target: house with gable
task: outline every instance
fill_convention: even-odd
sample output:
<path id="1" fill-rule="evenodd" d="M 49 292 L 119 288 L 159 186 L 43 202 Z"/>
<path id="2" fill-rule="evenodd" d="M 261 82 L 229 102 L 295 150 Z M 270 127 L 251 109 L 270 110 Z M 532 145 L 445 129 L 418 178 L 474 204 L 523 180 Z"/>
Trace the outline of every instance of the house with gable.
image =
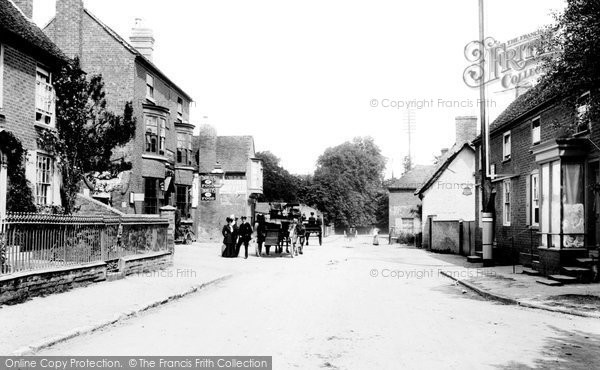
<path id="1" fill-rule="evenodd" d="M 263 185 L 262 176 L 262 162 L 255 157 L 255 151 L 254 140 L 252 136 L 218 136 L 214 127 L 207 125 L 201 125 L 199 136 L 194 138 L 194 149 L 199 162 L 198 169 L 198 174 L 194 188 L 198 188 L 197 205 L 194 221 L 194 229 L 199 239 L 204 240 L 216 240 L 222 238 L 221 230 L 227 216 L 233 214 L 237 217 L 246 216 L 253 222 L 258 195 L 262 194 Z"/>
<path id="2" fill-rule="evenodd" d="M 423 246 L 428 249 L 443 252 L 450 252 L 458 254 L 470 254 L 473 248 L 475 239 L 474 230 L 475 210 L 475 197 L 474 193 L 475 179 L 474 175 L 475 167 L 475 151 L 470 142 L 476 137 L 477 123 L 477 118 L 469 116 L 456 117 L 456 143 L 440 157 L 431 174 L 415 192 L 422 203 L 422 218 Z"/>
<path id="3" fill-rule="evenodd" d="M 113 152 L 113 160 L 131 163 L 131 170 L 115 174 L 98 174 L 95 184 L 88 184 L 90 195 L 124 213 L 158 214 L 160 207 L 167 205 L 177 206 L 184 218 L 192 219 L 192 185 L 196 167 L 192 150 L 192 133 L 194 126 L 190 122 L 189 111 L 192 98 L 153 63 L 154 38 L 152 30 L 144 27 L 141 20 L 137 19 L 128 42 L 87 9 L 82 0 L 56 0 L 56 14 L 43 30 L 67 56 L 79 58 L 83 70 L 92 75 L 101 74 L 104 82 L 108 109 L 117 114 L 122 114 L 126 102 L 132 102 L 134 116 L 137 122 L 135 136 L 127 145 Z"/>
<path id="4" fill-rule="evenodd" d="M 55 73 L 67 59 L 58 47 L 32 21 L 32 1 L 0 0 L 0 179 L 0 217 L 6 212 L 6 201 L 7 189 L 11 176 L 16 176 L 16 171 L 9 173 L 9 153 L 16 149 L 13 145 L 20 145 L 26 151 L 25 177 L 31 185 L 35 204 L 39 207 L 60 205 L 60 175 L 57 169 L 55 158 L 38 146 L 37 140 L 45 130 L 54 130 L 56 113 L 55 108 L 55 94 L 53 84 Z"/>
<path id="5" fill-rule="evenodd" d="M 598 93 L 598 86 L 591 88 L 579 96 L 563 96 L 553 93 L 542 85 L 537 85 L 509 105 L 489 127 L 489 171 L 492 187 L 491 201 L 494 216 L 493 259 L 496 264 L 519 263 L 532 268 L 528 273 L 541 274 L 562 282 L 588 281 L 592 278 L 594 261 L 597 261 L 600 242 L 600 194 L 598 190 L 600 182 L 600 130 L 587 114 L 589 110 L 589 95 Z M 477 155 L 477 210 L 478 224 L 481 214 L 481 180 L 482 156 Z M 574 98 L 577 102 L 575 107 L 563 102 L 568 98 Z M 474 141 L 477 152 L 481 153 L 481 138 Z M 477 231 L 477 242 L 481 245 L 481 227 Z"/>
<path id="6" fill-rule="evenodd" d="M 421 206 L 421 200 L 415 195 L 415 191 L 422 186 L 429 177 L 435 167 L 431 165 L 417 165 L 410 170 L 406 172 L 398 179 L 392 180 L 388 187 L 389 197 L 389 216 L 390 236 L 392 239 L 405 238 L 412 238 L 422 231 L 420 210 Z"/>

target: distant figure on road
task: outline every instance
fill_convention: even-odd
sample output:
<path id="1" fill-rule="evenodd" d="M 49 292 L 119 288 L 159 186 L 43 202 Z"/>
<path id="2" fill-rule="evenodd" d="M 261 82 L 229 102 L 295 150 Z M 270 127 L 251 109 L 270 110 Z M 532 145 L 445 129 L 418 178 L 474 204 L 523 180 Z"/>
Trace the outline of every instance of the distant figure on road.
<path id="1" fill-rule="evenodd" d="M 379 245 L 379 229 L 375 227 L 374 229 L 373 227 L 373 245 Z"/>
<path id="2" fill-rule="evenodd" d="M 314 215 L 314 212 L 310 212 L 310 218 L 309 216 L 308 221 L 309 225 L 315 225 L 316 223 L 316 219 Z"/>
<path id="3" fill-rule="evenodd" d="M 257 217 L 257 221 L 255 225 L 256 233 L 256 239 L 257 245 L 256 254 L 259 258 L 262 254 L 262 247 L 266 239 L 267 232 L 266 231 L 266 223 L 264 215 L 259 214 Z"/>
<path id="4" fill-rule="evenodd" d="M 239 222 L 238 224 L 239 219 L 240 218 L 236 217 L 232 214 L 230 217 L 235 220 L 233 225 L 234 235 L 234 253 L 236 257 L 238 256 L 239 252 L 239 246 L 238 242 L 239 238 Z"/>
<path id="5" fill-rule="evenodd" d="M 229 258 L 234 257 L 235 247 L 234 230 L 233 225 L 234 219 L 228 216 L 226 219 L 227 224 L 222 228 L 223 240 L 222 257 Z"/>
<path id="6" fill-rule="evenodd" d="M 239 236 L 238 241 L 236 247 L 236 258 L 239 254 L 239 251 L 242 244 L 244 244 L 245 250 L 245 259 L 249 258 L 248 257 L 248 249 L 249 243 L 252 237 L 253 229 L 249 222 L 247 222 L 247 217 L 242 215 L 241 220 L 241 224 L 239 227 L 238 232 Z"/>

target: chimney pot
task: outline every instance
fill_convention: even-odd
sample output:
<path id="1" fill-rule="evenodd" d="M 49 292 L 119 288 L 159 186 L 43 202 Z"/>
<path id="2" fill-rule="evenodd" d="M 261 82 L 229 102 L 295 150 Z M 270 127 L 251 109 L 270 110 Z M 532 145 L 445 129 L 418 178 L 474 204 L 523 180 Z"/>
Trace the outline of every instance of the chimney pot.
<path id="1" fill-rule="evenodd" d="M 135 22 L 131 32 L 130 38 L 130 42 L 132 46 L 136 48 L 144 57 L 151 61 L 152 61 L 153 52 L 154 48 L 154 40 L 153 33 L 152 29 L 143 26 L 143 18 L 135 18 Z"/>

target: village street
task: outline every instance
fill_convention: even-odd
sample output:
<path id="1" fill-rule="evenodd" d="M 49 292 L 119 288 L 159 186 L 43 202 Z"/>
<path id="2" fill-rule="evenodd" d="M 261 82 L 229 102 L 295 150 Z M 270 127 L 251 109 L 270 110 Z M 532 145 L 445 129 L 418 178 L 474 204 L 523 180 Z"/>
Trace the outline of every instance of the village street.
<path id="1" fill-rule="evenodd" d="M 231 270 L 233 277 L 218 284 L 100 331 L 73 339 L 43 350 L 37 355 L 273 355 L 273 369 L 312 369 L 323 368 L 346 369 L 451 368 L 552 368 L 587 369 L 600 362 L 600 324 L 598 320 L 524 308 L 487 301 L 455 284 L 437 272 L 453 268 L 438 255 L 399 245 L 372 246 L 365 235 L 349 243 L 339 236 L 328 237 L 321 247 L 313 244 L 306 248 L 305 254 L 294 259 L 274 257 L 260 259 L 252 255 L 246 260 L 219 258 L 214 244 L 196 244 L 188 248 L 207 249 L 205 264 Z"/>

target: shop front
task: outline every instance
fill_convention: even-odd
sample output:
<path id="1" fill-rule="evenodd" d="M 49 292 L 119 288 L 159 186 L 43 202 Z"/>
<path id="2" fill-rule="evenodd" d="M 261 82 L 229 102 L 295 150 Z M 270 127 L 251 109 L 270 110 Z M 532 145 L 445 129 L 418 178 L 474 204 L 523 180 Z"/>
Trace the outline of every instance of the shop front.
<path id="1" fill-rule="evenodd" d="M 598 173 L 598 162 L 591 159 L 587 139 L 554 139 L 541 144 L 534 149 L 535 160 L 539 167 L 540 178 L 539 182 L 541 198 L 539 228 L 541 244 L 538 248 L 539 256 L 539 271 L 544 275 L 551 275 L 562 274 L 564 267 L 574 267 L 578 265 L 577 258 L 587 258 L 590 251 L 596 243 L 596 212 L 597 196 L 594 191 L 590 191 L 596 183 L 596 177 Z"/>

